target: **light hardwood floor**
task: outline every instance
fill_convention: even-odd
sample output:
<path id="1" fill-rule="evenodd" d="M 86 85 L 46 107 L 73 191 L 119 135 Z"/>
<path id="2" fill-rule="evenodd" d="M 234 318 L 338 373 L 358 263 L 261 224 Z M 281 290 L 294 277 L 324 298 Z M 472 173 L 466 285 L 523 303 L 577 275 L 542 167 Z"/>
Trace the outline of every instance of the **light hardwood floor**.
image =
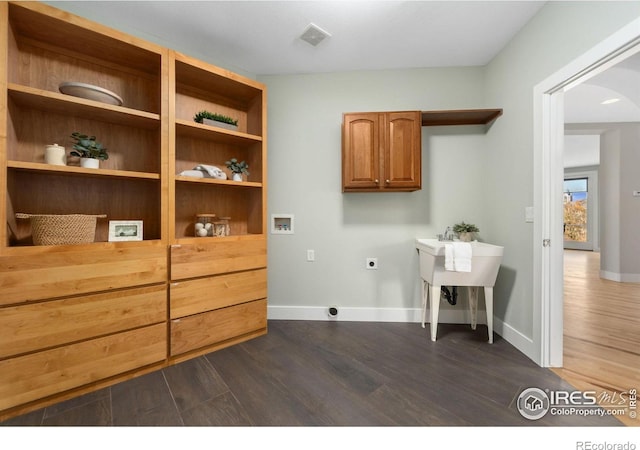
<path id="1" fill-rule="evenodd" d="M 600 265 L 600 254 L 595 252 L 568 250 L 564 251 L 564 351 L 563 368 L 554 369 L 557 374 L 579 390 L 593 390 L 597 392 L 624 393 L 634 388 L 640 390 L 640 283 L 622 283 L 601 279 L 599 275 Z M 618 417 L 626 426 L 640 426 L 640 420 L 628 416 Z"/>

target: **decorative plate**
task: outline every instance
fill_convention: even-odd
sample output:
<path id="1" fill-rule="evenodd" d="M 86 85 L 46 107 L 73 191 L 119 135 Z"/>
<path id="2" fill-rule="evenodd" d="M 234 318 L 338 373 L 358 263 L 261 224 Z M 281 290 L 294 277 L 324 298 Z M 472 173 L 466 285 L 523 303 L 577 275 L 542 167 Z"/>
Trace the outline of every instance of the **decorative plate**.
<path id="1" fill-rule="evenodd" d="M 59 85 L 59 91 L 65 94 L 83 98 L 113 105 L 120 106 L 124 103 L 121 97 L 109 90 L 96 86 L 79 82 L 64 82 Z"/>

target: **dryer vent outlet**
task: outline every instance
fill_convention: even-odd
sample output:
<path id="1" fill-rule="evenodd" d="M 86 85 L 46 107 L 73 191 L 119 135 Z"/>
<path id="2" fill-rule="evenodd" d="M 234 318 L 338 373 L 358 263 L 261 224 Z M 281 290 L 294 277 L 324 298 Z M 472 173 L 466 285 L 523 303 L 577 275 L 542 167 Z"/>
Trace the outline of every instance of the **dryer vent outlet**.
<path id="1" fill-rule="evenodd" d="M 328 316 L 334 318 L 338 316 L 338 308 L 335 306 L 330 306 L 328 309 Z"/>

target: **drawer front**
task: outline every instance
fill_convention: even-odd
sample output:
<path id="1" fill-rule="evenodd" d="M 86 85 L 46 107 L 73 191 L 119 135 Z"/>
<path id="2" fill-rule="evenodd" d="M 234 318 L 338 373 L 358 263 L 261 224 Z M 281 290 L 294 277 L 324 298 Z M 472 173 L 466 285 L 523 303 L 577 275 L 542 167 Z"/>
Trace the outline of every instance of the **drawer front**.
<path id="1" fill-rule="evenodd" d="M 129 329 L 166 321 L 166 307 L 167 301 L 165 285 L 145 287 L 32 304 L 8 307 L 0 309 L 0 358 L 39 350 Z"/>
<path id="2" fill-rule="evenodd" d="M 167 254 L 165 245 L 151 245 L 138 247 L 128 246 L 115 247 L 109 244 L 101 245 L 94 243 L 89 251 L 85 245 L 71 246 L 61 246 L 24 249 L 28 255 L 0 256 L 0 305 L 12 304 L 58 297 L 69 296 L 156 283 L 167 282 Z"/>
<path id="3" fill-rule="evenodd" d="M 171 247 L 171 280 L 178 280 L 262 268 L 267 267 L 267 256 L 266 239 L 261 237 L 253 239 L 239 239 L 235 240 L 223 238 L 217 241 L 213 239 L 207 239 L 207 243 L 199 244 L 185 244 Z"/>
<path id="4" fill-rule="evenodd" d="M 84 385 L 128 371 L 165 360 L 166 356 L 166 324 L 158 324 L 147 327 L 28 355 L 0 361 L 0 411 Z"/>
<path id="5" fill-rule="evenodd" d="M 266 329 L 267 323 L 267 303 L 265 299 L 255 301 L 175 320 L 171 321 L 171 355 L 176 355 L 234 338 L 257 330 Z"/>
<path id="6" fill-rule="evenodd" d="M 172 319 L 196 314 L 267 297 L 267 272 L 265 268 L 251 271 L 215 276 L 200 279 L 170 283 L 170 310 Z"/>

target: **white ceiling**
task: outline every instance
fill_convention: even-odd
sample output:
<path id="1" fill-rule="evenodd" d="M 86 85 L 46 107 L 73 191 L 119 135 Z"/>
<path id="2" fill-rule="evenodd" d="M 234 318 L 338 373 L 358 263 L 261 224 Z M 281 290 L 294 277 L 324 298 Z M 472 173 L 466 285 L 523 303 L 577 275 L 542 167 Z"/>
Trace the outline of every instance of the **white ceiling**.
<path id="1" fill-rule="evenodd" d="M 150 1 L 46 1 L 55 6 L 120 30 L 209 61 L 231 70 L 254 75 L 285 74 L 435 67 L 480 66 L 488 64 L 544 5 L 545 1 L 435 1 L 417 0 L 273 1 L 269 0 L 255 1 Z M 628 60 L 566 93 L 566 122 L 640 121 L 640 64 Z M 298 38 L 312 22 L 332 35 L 315 47 Z M 599 102 L 610 97 L 622 98 L 619 102 L 603 107 Z"/>
<path id="2" fill-rule="evenodd" d="M 565 122 L 569 123 L 620 122 L 640 122 L 640 53 L 637 53 L 598 75 L 569 90 L 565 94 Z M 602 102 L 611 99 L 619 99 L 616 103 L 602 104 Z"/>
<path id="3" fill-rule="evenodd" d="M 77 1 L 46 2 L 61 8 L 179 50 L 188 49 L 191 54 L 198 53 L 224 67 L 257 75 L 452 66 L 481 66 L 487 64 L 538 11 L 545 3 L 541 1 L 360 1 Z M 312 22 L 332 35 L 314 47 L 298 38 Z"/>

